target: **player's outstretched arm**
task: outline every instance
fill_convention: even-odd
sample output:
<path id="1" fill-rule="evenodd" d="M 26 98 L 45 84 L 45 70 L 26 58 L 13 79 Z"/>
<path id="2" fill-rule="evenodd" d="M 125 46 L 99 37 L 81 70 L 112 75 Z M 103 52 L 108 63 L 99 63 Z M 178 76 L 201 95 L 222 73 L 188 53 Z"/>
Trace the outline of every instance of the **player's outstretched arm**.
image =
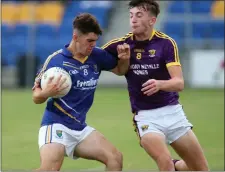
<path id="1" fill-rule="evenodd" d="M 119 76 L 122 76 L 126 74 L 128 70 L 129 64 L 129 60 L 119 60 L 118 63 L 118 65 L 113 69 L 110 71 Z"/>
<path id="2" fill-rule="evenodd" d="M 128 44 L 124 43 L 125 44 L 119 45 L 117 47 L 118 58 L 119 58 L 117 66 L 112 70 L 110 71 L 117 75 L 121 76 L 126 74 L 128 70 L 130 62 L 130 46 Z"/>

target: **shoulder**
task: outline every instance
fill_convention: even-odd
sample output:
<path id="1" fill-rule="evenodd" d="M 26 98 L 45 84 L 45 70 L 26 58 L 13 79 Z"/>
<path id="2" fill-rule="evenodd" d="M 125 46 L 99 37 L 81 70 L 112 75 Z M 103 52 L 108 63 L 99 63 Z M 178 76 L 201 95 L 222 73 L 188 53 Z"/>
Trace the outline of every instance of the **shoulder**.
<path id="1" fill-rule="evenodd" d="M 49 55 L 46 59 L 43 65 L 45 67 L 47 67 L 49 65 L 53 66 L 51 65 L 57 65 L 61 64 L 64 58 L 63 53 L 62 55 L 63 50 L 61 49 L 59 50 L 58 50 Z"/>
<path id="2" fill-rule="evenodd" d="M 94 47 L 91 54 L 89 55 L 89 59 L 90 59 L 96 63 L 100 63 L 102 59 L 106 58 L 104 57 L 107 56 L 108 52 L 105 50 L 99 47 Z"/>
<path id="3" fill-rule="evenodd" d="M 58 50 L 48 56 L 42 66 L 38 73 L 38 77 L 40 77 L 43 72 L 50 68 L 55 66 L 59 66 L 60 67 L 62 63 L 63 55 L 60 53 L 62 53 L 62 49 L 61 49 L 59 50 Z"/>
<path id="4" fill-rule="evenodd" d="M 62 53 L 63 51 L 64 50 L 60 49 L 56 51 L 51 54 L 47 57 L 46 61 L 54 60 L 54 61 L 62 59 L 64 57 Z"/>
<path id="5" fill-rule="evenodd" d="M 162 32 L 158 31 L 155 32 L 155 37 L 160 40 L 165 44 L 169 46 L 174 45 L 172 46 L 177 46 L 176 43 L 176 41 L 170 36 Z"/>
<path id="6" fill-rule="evenodd" d="M 111 45 L 116 45 L 126 42 L 128 42 L 126 41 L 132 39 L 133 35 L 133 34 L 134 33 L 130 32 L 128 33 L 122 37 L 116 38 L 109 41 L 100 48 L 103 48 L 104 49 Z"/>
<path id="7" fill-rule="evenodd" d="M 112 69 L 116 66 L 117 62 L 117 56 L 112 55 L 112 54 L 105 50 L 99 47 L 95 47 L 92 52 L 91 57 L 90 55 L 91 60 L 92 60 L 102 68 L 103 70 L 107 70 Z"/>
<path id="8" fill-rule="evenodd" d="M 107 59 L 112 57 L 113 55 L 104 49 L 100 47 L 95 47 L 92 51 L 91 56 L 90 54 L 91 59 L 95 60 L 96 61 L 101 61 L 103 59 Z"/>
<path id="9" fill-rule="evenodd" d="M 106 51 L 100 47 L 94 47 L 92 51 L 91 56 L 95 57 L 100 55 L 104 55 L 105 52 L 106 54 Z"/>

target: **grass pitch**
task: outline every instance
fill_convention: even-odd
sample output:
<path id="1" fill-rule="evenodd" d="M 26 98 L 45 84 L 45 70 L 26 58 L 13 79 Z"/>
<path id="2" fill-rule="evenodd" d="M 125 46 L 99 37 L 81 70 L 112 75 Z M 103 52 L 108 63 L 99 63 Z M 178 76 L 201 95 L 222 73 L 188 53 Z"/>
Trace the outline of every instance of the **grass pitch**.
<path id="1" fill-rule="evenodd" d="M 40 162 L 38 146 L 38 134 L 40 123 L 45 105 L 36 105 L 32 102 L 31 95 L 31 90 L 3 90 L 2 95 L 2 170 L 31 170 L 39 167 Z M 95 97 L 95 101 L 90 111 L 87 116 L 88 124 L 94 127 L 104 134 L 124 155 L 124 170 L 158 170 L 155 164 L 139 145 L 136 134 L 133 130 L 132 121 L 132 116 L 129 103 L 127 90 L 119 88 L 98 88 Z M 187 117 L 194 126 L 194 131 L 198 138 L 203 148 L 211 170 L 224 170 L 224 89 L 218 89 L 214 90 L 210 89 L 187 89 L 180 94 L 180 101 L 183 105 Z M 84 160 L 80 159 L 76 161 L 65 158 L 62 170 L 95 169 L 103 167 L 99 162 Z M 172 157 L 178 157 L 171 148 Z"/>

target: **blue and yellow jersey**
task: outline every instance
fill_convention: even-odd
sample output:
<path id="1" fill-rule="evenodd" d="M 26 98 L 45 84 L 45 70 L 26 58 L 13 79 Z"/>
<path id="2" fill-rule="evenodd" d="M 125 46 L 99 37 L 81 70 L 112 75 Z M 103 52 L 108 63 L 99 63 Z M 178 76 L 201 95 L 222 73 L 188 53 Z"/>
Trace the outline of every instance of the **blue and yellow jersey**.
<path id="1" fill-rule="evenodd" d="M 72 54 L 67 50 L 68 44 L 64 48 L 59 50 L 55 52 L 47 58 L 42 68 L 38 73 L 37 77 L 41 77 L 44 71 L 45 71 L 52 67 L 60 67 L 67 71 L 70 75 L 72 80 L 72 85 L 71 89 L 67 95 L 61 98 L 49 98 L 43 117 L 41 125 L 49 125 L 54 123 L 58 123 L 62 124 L 71 129 L 78 130 L 82 130 L 86 125 L 86 115 L 91 106 L 93 102 L 95 89 L 96 89 L 99 77 L 102 70 L 110 70 L 116 67 L 117 63 L 117 59 L 111 55 L 106 51 L 99 48 L 95 47 L 90 55 L 81 61 L 77 59 L 73 58 Z"/>

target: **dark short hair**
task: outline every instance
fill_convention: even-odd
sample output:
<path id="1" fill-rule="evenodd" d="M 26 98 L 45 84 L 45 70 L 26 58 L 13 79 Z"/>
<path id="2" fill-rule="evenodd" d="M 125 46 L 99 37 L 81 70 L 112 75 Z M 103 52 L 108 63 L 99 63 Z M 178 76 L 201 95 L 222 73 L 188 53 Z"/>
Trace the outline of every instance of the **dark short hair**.
<path id="1" fill-rule="evenodd" d="M 96 18 L 92 15 L 88 13 L 82 13 L 75 17 L 74 21 L 73 22 L 73 29 L 77 29 L 83 34 L 87 34 L 91 32 L 93 32 L 98 35 L 102 35 L 102 30 Z"/>
<path id="2" fill-rule="evenodd" d="M 141 7 L 147 11 L 151 12 L 151 14 L 153 14 L 156 18 L 160 12 L 160 8 L 158 3 L 154 0 L 131 0 L 129 3 L 129 9 L 136 7 Z"/>

